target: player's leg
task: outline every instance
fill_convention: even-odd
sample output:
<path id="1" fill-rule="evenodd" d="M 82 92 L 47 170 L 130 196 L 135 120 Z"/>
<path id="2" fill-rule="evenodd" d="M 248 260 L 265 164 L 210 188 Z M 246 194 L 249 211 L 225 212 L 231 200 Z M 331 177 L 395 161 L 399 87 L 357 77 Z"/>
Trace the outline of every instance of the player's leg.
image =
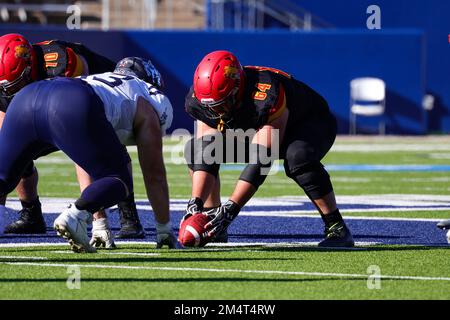
<path id="1" fill-rule="evenodd" d="M 39 140 L 34 130 L 29 130 L 35 126 L 32 108 L 34 100 L 33 90 L 24 90 L 13 100 L 9 108 L 8 114 L 3 123 L 0 132 L 0 179 L 1 183 L 0 192 L 0 196 L 4 196 L 14 189 L 26 169 L 28 164 L 32 163 L 32 159 L 51 147 L 49 145 Z M 45 231 L 45 223 L 44 225 L 44 233 Z"/>
<path id="2" fill-rule="evenodd" d="M 353 239 L 350 232 L 345 224 L 337 206 L 332 184 L 329 175 L 323 166 L 320 161 L 326 154 L 334 143 L 336 132 L 336 122 L 333 116 L 324 115 L 298 126 L 299 129 L 292 129 L 287 131 L 284 144 L 284 163 L 286 174 L 296 182 L 301 187 L 320 213 L 325 224 L 325 239 L 318 245 L 323 246 L 343 246 L 348 247 L 354 245 Z"/>
<path id="3" fill-rule="evenodd" d="M 19 219 L 6 227 L 5 233 L 16 234 L 41 234 L 46 233 L 46 225 L 42 214 L 41 205 L 37 191 L 38 177 L 38 173 L 32 160 L 27 166 L 23 175 L 19 183 L 16 188 L 17 193 L 21 202 L 22 208 L 19 212 Z"/>
<path id="4" fill-rule="evenodd" d="M 143 228 L 138 214 L 134 196 L 134 194 L 132 191 L 127 198 L 123 200 L 118 203 L 118 207 L 120 218 L 121 228 L 115 236 L 115 238 L 125 239 L 128 238 L 140 239 L 145 238 L 145 232 Z M 131 175 L 132 171 L 132 165 L 129 161 L 128 167 Z M 155 216 L 155 219 L 158 220 L 158 217 Z"/>
<path id="5" fill-rule="evenodd" d="M 92 235 L 90 243 L 95 244 L 96 248 L 101 246 L 106 248 L 111 249 L 116 247 L 112 236 L 107 215 L 106 214 L 105 210 L 100 210 L 93 214 L 93 226 L 91 231 Z M 79 166 L 75 164 L 77 178 L 80 187 L 80 191 L 83 192 L 92 182 L 92 180 L 88 173 Z"/>
<path id="6" fill-rule="evenodd" d="M 21 234 L 38 233 L 46 233 L 46 226 L 42 215 L 41 206 L 37 193 L 37 187 L 38 175 L 33 163 L 32 161 L 27 167 L 22 178 L 19 183 L 16 189 L 22 204 L 22 209 L 19 213 L 20 219 L 5 227 L 5 233 L 17 233 Z M 4 215 L 5 209 L 6 196 L 0 197 L 0 214 Z M 5 113 L 0 111 L 0 127 L 1 129 L 5 117 Z"/>
<path id="7" fill-rule="evenodd" d="M 93 181 L 89 186 L 85 188 L 73 207 L 62 213 L 55 221 L 54 226 L 60 234 L 68 238 L 74 251 L 95 251 L 89 244 L 89 239 L 87 235 L 87 226 L 95 212 L 112 206 L 124 199 L 133 191 L 132 178 L 128 169 L 130 158 L 118 139 L 114 130 L 106 118 L 102 102 L 89 86 L 80 81 L 66 81 L 60 80 L 54 82 L 48 114 L 47 131 L 54 144 L 66 154 L 92 177 Z M 73 97 L 70 101 L 64 101 L 63 97 L 69 95 Z"/>

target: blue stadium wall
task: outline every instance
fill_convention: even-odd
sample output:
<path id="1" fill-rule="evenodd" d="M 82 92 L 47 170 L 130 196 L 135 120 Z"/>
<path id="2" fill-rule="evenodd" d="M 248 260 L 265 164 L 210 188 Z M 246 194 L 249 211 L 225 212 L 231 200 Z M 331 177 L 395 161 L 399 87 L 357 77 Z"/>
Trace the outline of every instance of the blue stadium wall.
<path id="1" fill-rule="evenodd" d="M 332 0 L 288 0 L 288 2 L 296 4 L 339 29 L 366 29 L 366 22 L 369 15 L 365 12 L 370 5 L 378 5 L 381 10 L 381 28 L 386 29 L 395 29 L 414 28 L 422 30 L 425 34 L 426 74 L 426 92 L 435 96 L 435 108 L 427 113 L 426 131 L 450 133 L 450 45 L 447 38 L 450 33 L 450 21 L 449 17 L 450 7 L 450 0 L 347 0 L 340 1 Z M 232 28 L 234 23 L 234 7 L 230 2 L 225 8 L 225 27 Z M 265 28 L 284 28 L 288 26 L 266 16 L 264 23 Z M 271 0 L 265 0 L 266 3 L 281 3 L 285 1 Z M 212 0 L 208 0 L 209 7 Z M 245 8 L 240 9 L 245 13 Z M 211 24 L 209 16 L 207 20 Z"/>
<path id="2" fill-rule="evenodd" d="M 307 33 L 293 33 L 285 31 L 251 32 L 151 32 L 129 31 L 124 32 L 74 31 L 48 28 L 32 28 L 2 25 L 0 29 L 0 33 L 20 32 L 34 42 L 50 39 L 59 39 L 81 42 L 98 52 L 115 60 L 131 55 L 149 57 L 163 74 L 167 87 L 166 92 L 174 105 L 175 117 L 172 129 L 185 128 L 192 130 L 194 121 L 184 112 L 184 98 L 191 84 L 195 67 L 204 55 L 210 51 L 221 49 L 231 50 L 238 56 L 244 65 L 264 65 L 283 69 L 313 87 L 327 99 L 339 122 L 339 133 L 348 133 L 349 120 L 349 83 L 351 79 L 363 76 L 373 76 L 383 78 L 387 83 L 387 132 L 391 134 L 423 134 L 427 132 L 427 116 L 420 105 L 425 91 L 425 41 L 423 33 L 418 30 L 384 30 L 380 32 L 371 32 L 354 30 L 338 31 L 322 31 Z M 362 121 L 363 130 L 372 128 L 373 123 Z"/>

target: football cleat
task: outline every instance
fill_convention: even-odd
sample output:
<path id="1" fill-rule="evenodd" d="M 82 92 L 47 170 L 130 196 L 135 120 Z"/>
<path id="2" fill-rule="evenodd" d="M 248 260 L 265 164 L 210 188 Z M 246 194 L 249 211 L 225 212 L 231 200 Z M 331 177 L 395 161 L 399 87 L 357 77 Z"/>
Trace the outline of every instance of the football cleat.
<path id="1" fill-rule="evenodd" d="M 77 209 L 75 205 L 72 204 L 58 216 L 54 222 L 54 228 L 59 236 L 60 236 L 69 241 L 72 251 L 79 253 L 83 252 L 92 253 L 96 252 L 96 249 L 90 245 L 90 240 L 87 231 L 87 225 L 92 222 L 92 214 L 84 210 Z"/>
<path id="2" fill-rule="evenodd" d="M 12 223 L 7 226 L 4 231 L 5 234 L 45 234 L 47 230 L 46 225 L 42 213 L 41 207 L 41 203 L 37 200 L 36 204 L 31 207 L 27 208 L 23 207 L 23 209 L 19 211 L 19 219 Z"/>
<path id="3" fill-rule="evenodd" d="M 134 200 L 130 201 L 124 200 L 126 201 L 122 201 L 118 204 L 118 208 L 120 217 L 121 228 L 117 234 L 115 234 L 115 239 L 141 239 L 145 238 L 145 232 L 141 224 Z"/>
<path id="4" fill-rule="evenodd" d="M 329 227 L 325 227 L 325 239 L 318 244 L 319 247 L 354 247 L 354 241 L 350 231 L 347 227 L 344 222 L 338 222 Z"/>
<path id="5" fill-rule="evenodd" d="M 437 224 L 437 227 L 444 230 L 450 230 L 450 220 L 443 220 L 441 221 Z"/>
<path id="6" fill-rule="evenodd" d="M 97 248 L 102 247 L 108 249 L 112 249 L 116 248 L 109 226 L 108 220 L 105 218 L 101 218 L 103 219 L 98 219 L 93 221 L 92 231 L 92 235 L 91 240 L 89 244 Z"/>

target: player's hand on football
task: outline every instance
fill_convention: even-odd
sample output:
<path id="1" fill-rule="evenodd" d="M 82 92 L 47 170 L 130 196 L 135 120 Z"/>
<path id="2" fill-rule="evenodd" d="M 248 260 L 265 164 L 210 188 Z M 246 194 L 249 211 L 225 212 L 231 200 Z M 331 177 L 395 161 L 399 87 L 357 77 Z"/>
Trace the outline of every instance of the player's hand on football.
<path id="1" fill-rule="evenodd" d="M 180 226 L 182 222 L 187 219 L 193 215 L 200 213 L 202 213 L 203 209 L 203 201 L 199 198 L 191 198 L 188 203 L 185 214 L 181 220 L 180 224 Z"/>
<path id="2" fill-rule="evenodd" d="M 209 230 L 208 235 L 211 239 L 225 230 L 236 217 L 239 213 L 241 209 L 239 205 L 230 200 L 229 199 L 226 203 L 221 206 L 216 215 L 212 220 L 205 225 L 205 228 Z"/>
<path id="3" fill-rule="evenodd" d="M 92 233 L 92 237 L 90 241 L 91 245 L 98 248 L 101 247 L 108 249 L 112 249 L 116 248 L 111 231 L 110 230 L 107 219 L 103 218 L 99 219 L 93 221 Z"/>

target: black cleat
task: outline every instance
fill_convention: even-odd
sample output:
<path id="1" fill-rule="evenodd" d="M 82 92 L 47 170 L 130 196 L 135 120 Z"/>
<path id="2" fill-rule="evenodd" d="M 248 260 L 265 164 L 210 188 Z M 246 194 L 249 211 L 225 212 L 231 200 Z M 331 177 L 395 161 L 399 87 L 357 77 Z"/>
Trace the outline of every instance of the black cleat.
<path id="1" fill-rule="evenodd" d="M 141 239 L 145 238 L 145 232 L 140 222 L 135 203 L 133 194 L 131 194 L 126 200 L 119 202 L 118 206 L 119 210 L 121 228 L 117 234 L 115 234 L 115 239 Z"/>
<path id="2" fill-rule="evenodd" d="M 437 224 L 437 227 L 444 230 L 450 230 L 450 220 L 443 220 L 441 221 Z"/>
<path id="3" fill-rule="evenodd" d="M 347 227 L 344 222 L 338 222 L 329 227 L 325 228 L 325 239 L 318 244 L 319 247 L 333 247 L 331 248 L 340 247 L 354 247 L 354 241 L 350 231 Z"/>
<path id="4" fill-rule="evenodd" d="M 25 207 L 19 212 L 20 218 L 16 221 L 7 226 L 4 231 L 5 234 L 45 234 L 47 230 L 46 229 L 46 224 L 42 214 L 41 205 L 38 200 L 33 206 L 29 207 Z"/>

